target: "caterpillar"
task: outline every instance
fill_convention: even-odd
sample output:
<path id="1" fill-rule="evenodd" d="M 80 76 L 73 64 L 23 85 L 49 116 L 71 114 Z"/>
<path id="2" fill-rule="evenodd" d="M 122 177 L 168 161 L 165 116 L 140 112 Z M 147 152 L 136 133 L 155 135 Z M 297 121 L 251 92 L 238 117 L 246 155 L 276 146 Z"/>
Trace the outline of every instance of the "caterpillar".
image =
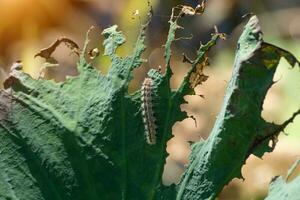
<path id="1" fill-rule="evenodd" d="M 154 115 L 152 102 L 153 86 L 153 80 L 150 78 L 145 78 L 145 79 L 142 85 L 141 94 L 141 101 L 142 101 L 141 105 L 143 118 L 144 126 L 145 130 L 146 140 L 149 145 L 155 145 L 156 143 L 156 128 L 155 119 Z"/>

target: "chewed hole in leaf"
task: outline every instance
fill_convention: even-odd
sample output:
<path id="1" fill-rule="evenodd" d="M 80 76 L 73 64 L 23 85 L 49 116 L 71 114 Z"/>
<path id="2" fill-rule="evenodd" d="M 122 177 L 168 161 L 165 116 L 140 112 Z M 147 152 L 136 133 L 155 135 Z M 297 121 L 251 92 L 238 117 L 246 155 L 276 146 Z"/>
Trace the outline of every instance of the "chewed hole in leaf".
<path id="1" fill-rule="evenodd" d="M 173 73 L 174 73 L 172 77 L 171 78 L 171 88 L 178 88 L 183 80 L 185 78 L 181 75 L 187 73 L 190 66 L 188 63 L 183 63 L 180 61 L 173 61 L 172 63 L 173 69 Z"/>
<path id="2" fill-rule="evenodd" d="M 53 79 L 58 82 L 64 81 L 67 76 L 77 76 L 78 74 L 77 69 L 73 66 L 76 66 L 76 62 L 78 61 L 79 55 L 80 50 L 78 44 L 69 38 L 65 37 L 61 37 L 47 47 L 42 49 L 33 56 L 37 59 L 40 59 L 42 63 L 40 67 L 39 72 L 38 78 Z"/>
<path id="3" fill-rule="evenodd" d="M 144 79 L 144 78 L 148 76 L 147 73 L 152 69 L 159 71 L 162 75 L 165 71 L 165 62 L 162 55 L 163 55 L 163 49 L 159 48 L 156 48 L 150 52 L 146 50 L 143 55 L 144 59 L 145 57 L 145 62 L 142 63 L 140 67 L 135 68 L 133 71 L 132 79 L 129 84 L 128 91 L 130 94 L 138 90 L 141 86 Z"/>
<path id="4" fill-rule="evenodd" d="M 39 72 L 38 79 L 42 79 L 41 78 L 49 80 L 54 80 L 57 82 L 61 82 L 65 81 L 68 76 L 76 76 L 78 75 L 78 71 L 76 67 L 76 62 L 74 62 L 75 58 L 72 56 L 61 58 L 61 55 L 58 54 L 63 54 L 63 56 L 65 52 L 62 48 L 61 53 L 58 53 L 61 51 L 58 51 L 57 55 L 57 62 L 56 64 L 50 63 L 43 63 L 39 70 Z"/>
<path id="5" fill-rule="evenodd" d="M 175 183 L 177 185 L 180 180 L 180 178 L 183 173 L 185 168 L 184 165 L 179 162 L 176 159 L 169 157 L 166 159 L 166 163 L 164 167 L 164 171 L 162 179 L 164 185 L 167 186 L 168 186 Z M 169 146 L 170 151 L 181 151 L 178 155 L 185 153 L 185 156 L 187 160 L 188 151 L 189 151 L 187 147 L 187 149 L 182 145 L 177 145 L 175 141 L 174 143 L 173 140 L 171 140 Z"/>
<path id="6" fill-rule="evenodd" d="M 296 68 L 290 68 L 288 63 L 285 59 L 281 59 L 273 79 L 274 83 L 267 93 L 263 105 L 263 109 L 261 115 L 266 121 L 270 122 L 274 122 L 280 124 L 285 121 L 288 117 L 292 115 L 299 106 L 300 99 L 298 93 L 294 91 L 299 91 L 300 85 L 298 84 L 292 84 L 300 81 L 299 74 L 298 76 L 299 70 Z M 298 126 L 294 123 L 288 126 Z"/>

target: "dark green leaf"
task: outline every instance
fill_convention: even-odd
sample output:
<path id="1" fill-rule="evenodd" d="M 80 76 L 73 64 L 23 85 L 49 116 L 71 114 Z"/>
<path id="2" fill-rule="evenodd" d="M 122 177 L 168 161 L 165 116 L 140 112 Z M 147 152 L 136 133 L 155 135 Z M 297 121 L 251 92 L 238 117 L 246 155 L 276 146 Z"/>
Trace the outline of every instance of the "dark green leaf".
<path id="1" fill-rule="evenodd" d="M 182 178 L 178 192 L 177 199 L 214 199 L 221 190 L 227 184 L 235 177 L 242 178 L 241 173 L 241 168 L 250 154 L 254 154 L 260 157 L 266 152 L 272 151 L 275 145 L 269 147 L 269 143 L 272 139 L 276 143 L 277 136 L 294 118 L 299 112 L 295 113 L 292 117 L 281 125 L 278 125 L 266 122 L 261 116 L 263 102 L 267 92 L 273 83 L 273 77 L 281 57 L 286 58 L 292 66 L 299 62 L 292 54 L 273 45 L 268 44 L 263 41 L 261 31 L 257 17 L 253 16 L 245 27 L 238 43 L 232 77 L 228 85 L 222 108 L 218 116 L 213 129 L 208 139 L 204 142 L 194 144 L 192 150 L 189 166 Z"/>
<path id="2" fill-rule="evenodd" d="M 133 69 L 139 67 L 143 61 L 141 55 L 145 48 L 144 42 L 146 26 L 143 26 L 132 54 L 126 57 L 122 58 L 115 54 L 117 47 L 125 42 L 123 34 L 117 30 L 117 26 L 113 26 L 103 31 L 105 50 L 104 54 L 110 56 L 112 62 L 108 75 L 103 75 L 84 59 L 88 43 L 88 37 L 77 67 L 80 75 L 74 77 L 68 77 L 66 81 L 59 83 L 42 79 L 36 80 L 20 70 L 13 70 L 10 77 L 5 82 L 6 90 L 1 92 L 0 105 L 0 151 L 1 155 L 0 190 L 0 198 L 33 200 L 40 199 L 59 200 L 76 199 L 174 199 L 176 195 L 175 186 L 162 186 L 162 175 L 167 154 L 166 149 L 167 142 L 172 136 L 172 127 L 175 122 L 186 118 L 186 114 L 181 112 L 180 106 L 184 101 L 183 96 L 191 92 L 188 86 L 188 74 L 178 92 L 170 90 L 171 68 L 170 64 L 171 54 L 171 45 L 175 39 L 175 33 L 178 28 L 177 21 L 172 18 L 170 22 L 170 31 L 165 47 L 166 73 L 162 74 L 156 70 L 150 70 L 148 76 L 153 80 L 152 93 L 152 101 L 157 128 L 157 143 L 153 145 L 147 145 L 142 115 L 140 90 L 133 94 L 128 94 L 128 85 L 131 79 Z M 197 59 L 191 68 L 191 72 L 203 58 L 205 53 L 215 44 L 219 36 L 215 35 L 209 43 L 200 48 Z"/>

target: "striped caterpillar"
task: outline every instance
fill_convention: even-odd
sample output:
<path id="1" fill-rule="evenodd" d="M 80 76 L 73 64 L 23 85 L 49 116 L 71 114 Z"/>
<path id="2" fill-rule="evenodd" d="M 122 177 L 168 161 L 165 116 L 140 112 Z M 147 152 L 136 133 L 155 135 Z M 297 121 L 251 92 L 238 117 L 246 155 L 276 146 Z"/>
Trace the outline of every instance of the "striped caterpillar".
<path id="1" fill-rule="evenodd" d="M 143 119 L 146 137 L 146 140 L 149 145 L 155 145 L 156 143 L 156 130 L 155 119 L 154 115 L 152 102 L 153 86 L 153 80 L 150 78 L 145 78 L 144 82 L 143 82 L 141 91 L 141 95 L 142 105 L 141 103 Z"/>

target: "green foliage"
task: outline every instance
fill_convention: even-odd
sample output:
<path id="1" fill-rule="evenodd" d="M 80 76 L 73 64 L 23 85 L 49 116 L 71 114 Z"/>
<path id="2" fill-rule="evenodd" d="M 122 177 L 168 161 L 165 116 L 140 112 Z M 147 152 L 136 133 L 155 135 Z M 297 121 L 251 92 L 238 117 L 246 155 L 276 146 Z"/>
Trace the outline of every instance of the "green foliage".
<path id="1" fill-rule="evenodd" d="M 183 96 L 194 92 L 190 85 L 191 74 L 199 73 L 197 66 L 205 61 L 206 54 L 223 34 L 215 33 L 207 44 L 200 46 L 195 60 L 191 62 L 191 67 L 178 90 L 172 91 L 169 84 L 172 73 L 170 64 L 171 56 L 171 45 L 176 39 L 176 30 L 182 28 L 176 23 L 179 18 L 172 16 L 170 20 L 170 28 L 165 46 L 166 71 L 163 75 L 158 71 L 153 69 L 148 72 L 148 76 L 153 80 L 153 108 L 157 124 L 157 142 L 154 146 L 146 144 L 141 105 L 141 90 L 129 95 L 128 87 L 134 69 L 143 64 L 142 53 L 145 49 L 144 41 L 147 24 L 143 26 L 132 54 L 123 58 L 116 54 L 116 49 L 126 41 L 123 35 L 115 25 L 103 31 L 105 50 L 104 54 L 112 58 L 109 73 L 105 75 L 94 68 L 85 58 L 88 41 L 88 37 L 77 67 L 80 75 L 67 78 L 65 82 L 57 83 L 50 80 L 34 79 L 19 69 L 13 69 L 5 84 L 6 90 L 0 92 L 0 199 L 24 199 L 28 200 L 45 199 L 51 200 L 80 199 L 174 199 L 186 199 L 213 199 L 232 178 L 240 176 L 240 168 L 251 153 L 259 156 L 274 149 L 267 145 L 296 115 L 281 125 L 277 125 L 265 122 L 260 116 L 263 101 L 267 91 L 272 84 L 272 80 L 280 58 L 285 57 L 293 66 L 297 61 L 291 54 L 279 48 L 263 42 L 257 18 L 252 16 L 239 41 L 236 60 L 232 79 L 229 84 L 223 106 L 211 135 L 207 141 L 193 144 L 191 162 L 180 183 L 177 194 L 175 186 L 163 186 L 161 178 L 167 154 L 166 149 L 167 142 L 172 136 L 172 127 L 175 122 L 185 119 L 188 115 L 180 110 L 180 105 L 185 103 Z"/>
<path id="2" fill-rule="evenodd" d="M 278 134 L 290 123 L 299 112 L 295 113 L 292 117 L 282 124 L 278 125 L 266 122 L 261 116 L 263 101 L 268 90 L 273 85 L 273 77 L 281 57 L 283 57 L 293 66 L 298 62 L 295 57 L 288 52 L 263 41 L 261 31 L 257 17 L 253 16 L 245 27 L 243 32 L 239 40 L 236 55 L 232 77 L 228 85 L 222 108 L 219 114 L 213 129 L 208 139 L 194 144 L 190 158 L 190 163 L 181 181 L 177 199 L 214 199 L 226 184 L 234 178 L 242 178 L 241 169 L 247 158 L 251 154 L 261 157 L 265 152 L 269 152 L 273 150 L 275 146 Z M 273 141 L 273 145 L 269 146 L 269 141 Z"/>
<path id="3" fill-rule="evenodd" d="M 168 40 L 165 46 L 165 57 L 167 65 L 166 73 L 162 74 L 155 70 L 150 70 L 148 74 L 153 80 L 153 90 L 155 95 L 153 99 L 154 110 L 157 124 L 157 145 L 151 146 L 145 142 L 144 127 L 141 112 L 141 94 L 139 90 L 134 94 L 128 94 L 128 86 L 133 69 L 142 65 L 141 53 L 146 49 L 144 43 L 146 26 L 143 26 L 135 46 L 134 52 L 129 56 L 122 58 L 115 54 L 117 47 L 124 43 L 125 39 L 121 32 L 117 31 L 117 25 L 103 31 L 105 50 L 104 54 L 110 56 L 112 63 L 107 76 L 97 70 L 85 59 L 86 45 L 84 49 L 77 67 L 80 74 L 75 77 L 68 77 L 66 81 L 61 83 L 56 83 L 50 80 L 36 80 L 18 69 L 14 69 L 5 83 L 7 90 L 1 92 L 0 147 L 1 156 L 0 189 L 0 197 L 14 199 L 23 198 L 28 200 L 33 199 L 168 199 L 174 199 L 176 194 L 174 185 L 167 187 L 163 186 L 161 178 L 167 154 L 166 149 L 166 143 L 172 137 L 171 130 L 175 122 L 186 118 L 185 114 L 180 111 L 180 106 L 184 101 L 183 96 L 192 90 L 188 87 L 189 74 L 184 81 L 179 91 L 171 91 L 169 82 L 172 74 L 170 66 L 171 52 L 171 45 L 175 38 L 175 32 L 179 27 L 172 18 Z M 215 44 L 220 35 L 216 34 L 208 44 L 199 48 L 198 57 L 191 68 L 191 72 L 203 58 L 206 51 Z"/>

